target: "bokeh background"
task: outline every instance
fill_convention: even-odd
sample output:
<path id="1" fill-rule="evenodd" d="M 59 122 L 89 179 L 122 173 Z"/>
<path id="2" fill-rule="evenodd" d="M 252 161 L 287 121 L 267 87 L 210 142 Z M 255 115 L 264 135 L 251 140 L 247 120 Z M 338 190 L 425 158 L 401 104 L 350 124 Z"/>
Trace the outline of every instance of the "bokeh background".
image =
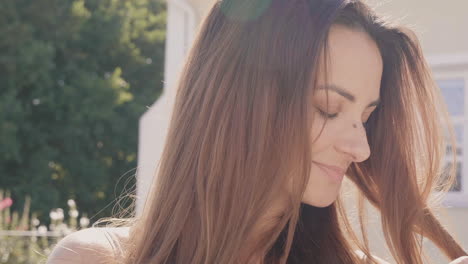
<path id="1" fill-rule="evenodd" d="M 0 190 L 0 230 L 18 231 L 56 229 L 68 230 L 65 226 L 52 222 L 63 221 L 69 225 L 68 221 L 74 217 L 78 220 L 85 216 L 83 223 L 93 224 L 98 218 L 110 216 L 119 208 L 130 205 L 130 200 L 118 200 L 121 194 L 135 191 L 138 143 L 138 129 L 139 119 L 160 96 L 163 90 L 167 3 L 159 0 L 1 0 L 0 5 Z M 21 248 L 19 241 L 30 240 L 32 233 L 0 232 L 0 263 L 39 263 L 34 259 L 28 260 L 16 257 L 8 248 Z M 29 217 L 22 217 L 26 205 Z"/>

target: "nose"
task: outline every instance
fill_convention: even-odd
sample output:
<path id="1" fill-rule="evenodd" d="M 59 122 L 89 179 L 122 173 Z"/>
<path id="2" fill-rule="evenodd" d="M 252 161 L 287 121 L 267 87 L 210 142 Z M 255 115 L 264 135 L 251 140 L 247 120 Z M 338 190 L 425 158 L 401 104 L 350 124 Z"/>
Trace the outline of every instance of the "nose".
<path id="1" fill-rule="evenodd" d="M 349 126 L 349 130 L 343 133 L 341 140 L 336 141 L 335 148 L 338 152 L 347 155 L 354 162 L 360 162 L 364 161 L 368 159 L 370 155 L 370 148 L 368 143 L 367 136 L 365 129 L 362 123 L 359 122 L 357 127 Z"/>

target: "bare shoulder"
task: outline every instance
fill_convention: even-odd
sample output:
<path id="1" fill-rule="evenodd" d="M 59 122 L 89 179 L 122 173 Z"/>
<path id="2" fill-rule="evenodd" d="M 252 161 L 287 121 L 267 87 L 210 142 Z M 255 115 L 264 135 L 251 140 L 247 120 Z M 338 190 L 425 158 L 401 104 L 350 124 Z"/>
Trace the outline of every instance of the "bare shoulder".
<path id="1" fill-rule="evenodd" d="M 355 252 L 358 256 L 359 258 L 360 256 L 361 260 L 366 261 L 367 259 L 366 255 L 360 250 L 355 250 Z M 390 263 L 372 254 L 372 257 L 376 260 L 378 264 L 390 264 Z"/>
<path id="2" fill-rule="evenodd" d="M 60 240 L 48 257 L 47 264 L 55 264 L 59 263 L 64 264 L 84 264 L 93 263 L 100 264 L 109 263 L 111 256 L 117 257 L 122 254 L 122 246 L 128 238 L 129 234 L 129 227 L 117 227 L 109 228 L 101 227 L 97 228 L 87 228 L 70 234 Z"/>

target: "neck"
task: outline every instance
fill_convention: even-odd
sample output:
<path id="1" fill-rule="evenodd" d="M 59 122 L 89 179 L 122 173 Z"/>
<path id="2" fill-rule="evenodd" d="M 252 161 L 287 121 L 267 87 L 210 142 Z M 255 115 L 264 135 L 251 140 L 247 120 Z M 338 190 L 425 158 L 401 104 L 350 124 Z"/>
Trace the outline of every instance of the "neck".
<path id="1" fill-rule="evenodd" d="M 243 252 L 250 252 L 251 257 L 239 263 L 248 263 L 261 264 L 265 263 L 267 254 L 277 252 L 269 252 L 274 245 L 270 245 L 270 247 L 266 248 L 267 242 L 272 233 L 278 226 L 281 218 L 285 210 L 281 210 L 281 206 L 277 205 L 269 210 L 258 223 L 256 230 L 250 238 L 249 242 L 245 244 L 247 251 Z M 323 221 L 323 216 L 328 209 L 313 206 L 306 203 L 301 203 L 301 219 L 298 221 L 303 221 L 307 219 L 308 224 L 307 232 L 322 233 L 320 221 Z M 285 238 L 286 233 L 282 233 L 275 239 L 278 239 L 272 243 L 285 243 L 286 237 Z M 257 250 L 257 252 L 251 253 L 253 252 L 248 250 Z M 293 245 L 291 249 L 292 251 L 295 246 Z M 302 232 L 298 235 L 303 235 Z M 278 241 L 279 239 L 283 241 Z"/>

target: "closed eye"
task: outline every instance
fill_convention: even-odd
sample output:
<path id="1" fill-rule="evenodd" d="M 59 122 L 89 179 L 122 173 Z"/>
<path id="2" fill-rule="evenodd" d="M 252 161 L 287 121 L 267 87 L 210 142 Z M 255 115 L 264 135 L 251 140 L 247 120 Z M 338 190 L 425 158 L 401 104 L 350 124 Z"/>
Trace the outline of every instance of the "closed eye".
<path id="1" fill-rule="evenodd" d="M 327 113 L 326 112 L 321 110 L 322 109 L 317 108 L 318 111 L 320 115 L 324 118 L 329 119 L 333 119 L 337 117 L 338 115 L 338 113 L 331 114 Z"/>
<path id="2" fill-rule="evenodd" d="M 331 119 L 329 120 L 335 119 L 338 115 L 338 113 L 335 113 L 331 114 L 324 111 L 318 108 L 317 107 L 318 112 L 320 115 L 322 117 L 326 119 Z M 369 119 L 370 115 L 372 115 L 373 111 L 369 114 L 369 116 L 366 120 L 365 122 L 362 122 L 363 126 L 366 126 Z"/>

